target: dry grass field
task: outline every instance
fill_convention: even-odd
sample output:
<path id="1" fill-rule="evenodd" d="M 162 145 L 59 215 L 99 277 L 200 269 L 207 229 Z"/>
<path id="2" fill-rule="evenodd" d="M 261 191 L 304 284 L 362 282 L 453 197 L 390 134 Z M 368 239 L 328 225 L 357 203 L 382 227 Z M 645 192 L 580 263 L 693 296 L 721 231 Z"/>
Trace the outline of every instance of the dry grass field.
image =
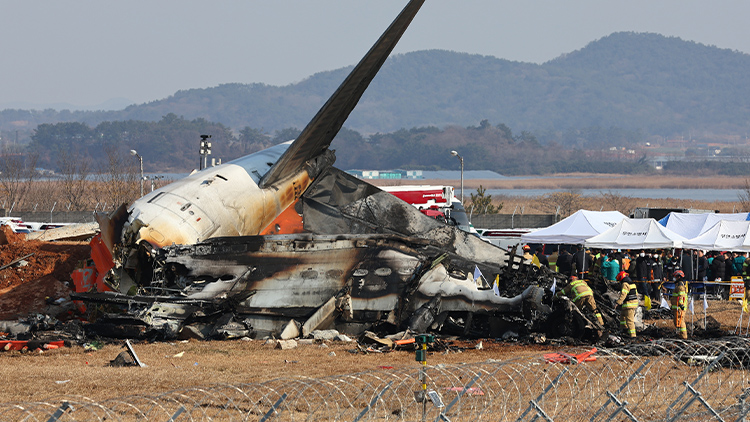
<path id="1" fill-rule="evenodd" d="M 87 353 L 80 345 L 37 353 L 0 352 L 0 363 L 5 377 L 14 387 L 0 389 L 0 402 L 39 401 L 65 395 L 80 395 L 96 400 L 128 396 L 135 394 L 155 394 L 181 388 L 225 384 L 257 383 L 283 377 L 304 377 L 319 378 L 334 375 L 381 370 L 385 367 L 403 368 L 419 366 L 413 351 L 394 351 L 387 353 L 350 353 L 358 348 L 356 343 L 329 342 L 325 345 L 301 345 L 291 350 L 280 350 L 262 340 L 200 341 L 191 340 L 186 342 L 163 343 L 136 343 L 133 347 L 139 358 L 148 367 L 109 367 L 109 362 L 125 349 L 119 344 L 109 344 L 97 351 Z M 483 339 L 483 350 L 473 348 L 477 341 L 461 344 L 467 348 L 464 352 L 436 353 L 428 357 L 428 364 L 450 364 L 474 362 L 490 359 L 505 359 L 532 354 L 540 355 L 553 348 L 536 346 L 527 348 L 512 344 L 501 344 Z"/>
<path id="2" fill-rule="evenodd" d="M 418 368 L 414 352 L 405 350 L 382 353 L 351 353 L 357 349 L 356 343 L 331 342 L 301 345 L 291 350 L 280 350 L 262 340 L 200 341 L 185 341 L 148 343 L 134 343 L 134 349 L 140 359 L 148 367 L 110 367 L 108 363 L 124 350 L 122 343 L 112 343 L 97 351 L 88 352 L 79 346 L 39 352 L 0 352 L 0 365 L 11 388 L 0 389 L 0 403 L 41 401 L 67 395 L 77 395 L 99 400 L 135 395 L 156 394 L 187 387 L 206 387 L 223 384 L 257 383 L 279 378 L 298 377 L 320 378 L 329 376 L 388 369 Z M 481 350 L 474 348 L 480 340 L 458 341 L 452 343 L 458 351 L 429 353 L 428 360 L 429 365 L 469 363 L 520 358 L 540 358 L 546 353 L 567 350 L 571 348 L 552 343 L 545 345 L 528 345 L 484 339 Z M 735 329 L 740 313 L 740 306 L 737 302 L 709 301 L 708 315 L 720 322 L 724 330 L 730 333 Z M 672 320 L 651 320 L 646 322 L 667 329 L 672 329 Z M 702 307 L 698 302 L 696 306 L 695 323 L 702 327 Z M 642 337 L 643 342 L 651 339 Z"/>

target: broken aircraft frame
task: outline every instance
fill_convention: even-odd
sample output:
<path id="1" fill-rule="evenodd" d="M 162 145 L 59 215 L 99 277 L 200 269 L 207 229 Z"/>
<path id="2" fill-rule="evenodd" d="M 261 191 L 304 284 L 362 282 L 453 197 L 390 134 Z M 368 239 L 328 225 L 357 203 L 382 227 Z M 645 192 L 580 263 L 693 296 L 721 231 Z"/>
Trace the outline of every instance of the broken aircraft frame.
<path id="1" fill-rule="evenodd" d="M 290 319 L 307 320 L 303 331 L 330 325 L 353 335 L 374 325 L 385 324 L 417 331 L 454 328 L 464 335 L 490 335 L 492 326 L 529 327 L 551 310 L 541 301 L 553 278 L 541 270 L 511 260 L 510 254 L 472 235 L 425 216 L 409 204 L 333 167 L 335 153 L 327 148 L 425 0 L 411 0 L 405 8 L 295 140 L 221 165 L 203 170 L 153 192 L 108 216 L 100 216 L 101 240 L 93 249 L 98 290 L 75 293 L 74 300 L 115 306 L 90 326 L 106 335 L 176 337 L 185 326 L 197 327 L 205 335 L 216 335 L 229 323 L 235 324 L 224 335 L 279 333 Z M 493 282 L 497 274 L 503 294 L 496 295 L 486 281 L 477 286 L 473 276 L 476 267 Z"/>

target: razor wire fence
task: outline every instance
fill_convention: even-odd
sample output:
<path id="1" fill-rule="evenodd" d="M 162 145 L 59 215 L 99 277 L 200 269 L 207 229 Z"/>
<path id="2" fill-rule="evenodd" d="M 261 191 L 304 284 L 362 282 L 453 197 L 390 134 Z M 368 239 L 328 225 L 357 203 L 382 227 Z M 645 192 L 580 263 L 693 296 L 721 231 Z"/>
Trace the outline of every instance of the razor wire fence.
<path id="1" fill-rule="evenodd" d="M 750 420 L 750 371 L 750 340 L 739 336 L 715 341 L 662 340 L 596 351 L 596 360 L 586 360 L 583 348 L 557 354 L 457 365 L 427 366 L 425 380 L 429 401 L 417 402 L 415 392 L 421 391 L 420 366 L 319 378 L 284 378 L 256 384 L 224 385 L 174 390 L 162 394 L 134 396 L 98 401 L 78 396 L 71 396 L 42 402 L 0 404 L 0 420 L 45 421 L 430 421 L 473 421 L 477 420 L 516 421 L 546 420 L 551 421 L 659 421 Z"/>

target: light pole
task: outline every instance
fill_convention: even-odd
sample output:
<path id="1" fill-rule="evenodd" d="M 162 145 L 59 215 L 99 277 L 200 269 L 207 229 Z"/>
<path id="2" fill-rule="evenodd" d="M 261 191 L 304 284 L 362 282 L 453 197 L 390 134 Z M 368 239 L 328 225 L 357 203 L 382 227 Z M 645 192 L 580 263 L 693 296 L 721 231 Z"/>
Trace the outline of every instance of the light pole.
<path id="1" fill-rule="evenodd" d="M 151 191 L 152 193 L 155 189 L 155 182 L 156 180 L 164 178 L 164 176 L 162 175 L 153 175 L 150 177 Z"/>
<path id="2" fill-rule="evenodd" d="M 463 157 L 459 155 L 457 151 L 453 150 L 452 152 L 451 150 L 451 155 L 456 156 L 460 161 L 460 166 L 461 171 L 460 175 L 461 185 L 461 201 L 463 204 L 464 200 L 464 184 L 463 180 L 464 166 L 464 162 Z"/>
<path id="3" fill-rule="evenodd" d="M 144 193 L 144 180 L 143 165 L 143 161 L 142 156 L 139 155 L 136 151 L 137 150 L 130 150 L 131 155 L 135 156 L 139 159 L 140 169 L 140 196 L 143 197 Z"/>
<path id="4" fill-rule="evenodd" d="M 208 161 L 208 157 L 211 153 L 211 148 L 212 144 L 208 140 L 213 136 L 209 135 L 200 135 L 201 140 L 200 143 L 200 147 L 199 151 L 200 157 L 199 170 L 203 170 L 203 169 L 207 168 Z"/>

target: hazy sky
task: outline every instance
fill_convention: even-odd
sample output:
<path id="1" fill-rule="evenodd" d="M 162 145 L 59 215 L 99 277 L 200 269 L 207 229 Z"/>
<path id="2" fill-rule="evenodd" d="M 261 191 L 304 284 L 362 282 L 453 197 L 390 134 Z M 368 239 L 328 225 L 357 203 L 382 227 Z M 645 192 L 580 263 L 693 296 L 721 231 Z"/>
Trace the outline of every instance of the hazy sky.
<path id="1" fill-rule="evenodd" d="M 207 1 L 187 0 L 71 1 L 49 0 L 22 1 L 0 0 L 0 67 L 0 108 L 21 103 L 40 104 L 63 103 L 89 107 L 118 97 L 141 103 L 164 98 L 181 89 L 204 88 L 232 82 L 283 85 L 298 81 L 314 73 L 355 64 L 405 5 L 407 0 L 358 1 L 354 0 L 233 0 Z M 628 1 L 574 0 L 505 1 L 497 0 L 427 0 L 394 52 L 399 53 L 428 49 L 443 49 L 488 55 L 510 60 L 541 63 L 568 52 L 583 48 L 588 43 L 617 31 L 651 32 L 750 53 L 750 2 L 743 0 L 702 1 L 690 0 L 632 0 Z"/>

